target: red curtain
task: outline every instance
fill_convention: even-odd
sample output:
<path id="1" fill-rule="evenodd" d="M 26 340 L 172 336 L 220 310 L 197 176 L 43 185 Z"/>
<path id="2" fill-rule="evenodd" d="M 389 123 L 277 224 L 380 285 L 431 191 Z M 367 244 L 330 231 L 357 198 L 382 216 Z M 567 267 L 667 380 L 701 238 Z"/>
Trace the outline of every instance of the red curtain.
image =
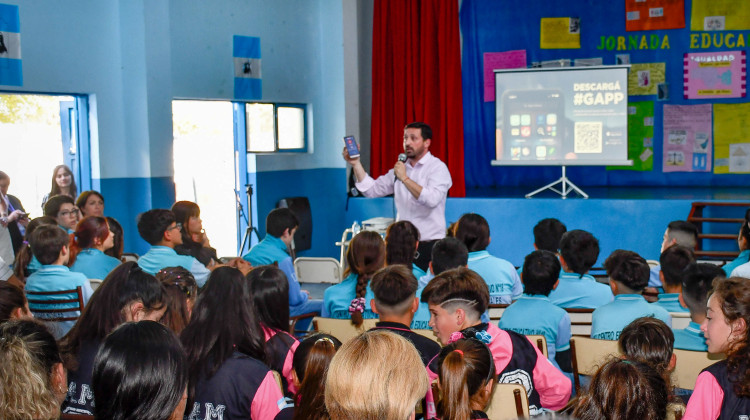
<path id="1" fill-rule="evenodd" d="M 453 197 L 465 197 L 462 92 L 458 0 L 376 0 L 374 6 L 372 106 L 371 155 L 371 173 L 375 177 L 384 173 L 393 167 L 399 153 L 403 152 L 403 127 L 410 122 L 421 121 L 430 125 L 434 131 L 430 149 L 431 153 L 447 163 L 454 183 L 449 193 Z"/>

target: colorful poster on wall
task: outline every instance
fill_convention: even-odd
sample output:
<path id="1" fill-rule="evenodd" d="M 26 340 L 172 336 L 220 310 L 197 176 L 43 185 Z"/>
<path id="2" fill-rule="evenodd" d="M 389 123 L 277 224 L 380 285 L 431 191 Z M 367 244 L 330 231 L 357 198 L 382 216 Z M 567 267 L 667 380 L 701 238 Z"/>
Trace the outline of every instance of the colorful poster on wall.
<path id="1" fill-rule="evenodd" d="M 712 112 L 711 103 L 702 105 L 664 105 L 663 112 L 663 172 L 711 172 L 712 154 Z"/>
<path id="2" fill-rule="evenodd" d="M 628 78 L 628 94 L 632 96 L 639 95 L 656 95 L 658 92 L 658 84 L 665 83 L 666 79 L 665 74 L 665 63 L 632 63 Z"/>
<path id="3" fill-rule="evenodd" d="M 685 27 L 684 0 L 650 0 L 647 2 L 643 0 L 625 0 L 626 16 L 626 31 L 633 31 L 654 30 L 669 29 L 680 29 Z"/>
<path id="4" fill-rule="evenodd" d="M 260 38 L 254 37 L 242 36 L 234 35 L 233 40 L 234 74 L 234 97 L 237 99 L 262 99 L 261 49 Z"/>
<path id="5" fill-rule="evenodd" d="M 19 8 L 15 5 L 0 4 L 0 85 L 13 86 L 22 86 L 23 82 L 21 53 L 20 32 Z"/>
<path id="6" fill-rule="evenodd" d="M 526 59 L 526 50 L 514 50 L 504 52 L 484 53 L 484 102 L 491 102 L 495 100 L 495 81 L 494 70 L 498 69 L 527 68 Z"/>
<path id="7" fill-rule="evenodd" d="M 633 161 L 633 166 L 608 166 L 607 170 L 619 170 L 652 171 L 653 169 L 654 105 L 654 101 L 645 101 L 643 102 L 630 102 L 628 105 L 628 159 Z"/>
<path id="8" fill-rule="evenodd" d="M 569 17 L 569 18 L 541 18 L 540 49 L 577 49 L 581 48 L 580 41 L 580 18 Z"/>
<path id="9" fill-rule="evenodd" d="M 743 0 L 693 0 L 692 5 L 691 22 L 690 29 L 693 31 L 712 31 L 735 30 L 746 30 L 750 29 L 750 2 Z"/>
<path id="10" fill-rule="evenodd" d="M 694 53 L 685 53 L 684 58 L 684 99 L 692 99 L 737 98 L 745 96 L 746 88 L 746 68 L 745 51 L 724 51 L 722 52 Z"/>
<path id="11" fill-rule="evenodd" d="M 743 103 L 739 104 L 713 104 L 714 118 L 715 154 L 714 173 L 718 174 L 737 173 L 750 173 L 750 144 L 748 140 L 750 136 L 750 103 Z"/>

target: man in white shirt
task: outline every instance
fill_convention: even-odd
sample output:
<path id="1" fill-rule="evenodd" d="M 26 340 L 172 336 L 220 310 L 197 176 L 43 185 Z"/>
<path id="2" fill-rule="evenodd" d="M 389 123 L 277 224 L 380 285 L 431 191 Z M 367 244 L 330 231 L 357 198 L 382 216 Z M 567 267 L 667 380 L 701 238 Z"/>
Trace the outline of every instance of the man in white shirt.
<path id="1" fill-rule="evenodd" d="M 361 164 L 359 157 L 351 158 L 345 147 L 343 151 L 344 159 L 351 164 L 357 180 L 356 187 L 367 197 L 380 197 L 393 194 L 397 213 L 396 220 L 408 220 L 416 226 L 420 233 L 419 256 L 415 264 L 426 271 L 430 258 L 432 245 L 438 240 L 444 238 L 446 231 L 445 208 L 447 193 L 452 184 L 450 172 L 445 164 L 429 152 L 432 138 L 432 131 L 428 124 L 420 122 L 409 123 L 404 129 L 403 146 L 407 158 L 406 162 L 397 161 L 393 169 L 375 179 L 369 176 Z"/>

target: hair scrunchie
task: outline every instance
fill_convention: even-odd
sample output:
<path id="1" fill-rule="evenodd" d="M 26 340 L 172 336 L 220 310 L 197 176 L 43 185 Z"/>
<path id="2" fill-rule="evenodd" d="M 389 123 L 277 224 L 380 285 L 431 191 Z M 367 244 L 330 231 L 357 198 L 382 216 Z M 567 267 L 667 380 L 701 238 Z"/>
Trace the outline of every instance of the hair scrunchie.
<path id="1" fill-rule="evenodd" d="M 365 306 L 365 301 L 364 297 L 360 297 L 358 298 L 354 298 L 351 302 L 348 310 L 350 314 L 351 313 L 357 312 L 364 313 Z"/>
<path id="2" fill-rule="evenodd" d="M 493 338 L 490 334 L 483 330 L 477 330 L 473 328 L 469 328 L 463 331 L 455 332 L 450 335 L 448 344 L 449 344 L 464 338 L 475 339 L 489 346 Z"/>

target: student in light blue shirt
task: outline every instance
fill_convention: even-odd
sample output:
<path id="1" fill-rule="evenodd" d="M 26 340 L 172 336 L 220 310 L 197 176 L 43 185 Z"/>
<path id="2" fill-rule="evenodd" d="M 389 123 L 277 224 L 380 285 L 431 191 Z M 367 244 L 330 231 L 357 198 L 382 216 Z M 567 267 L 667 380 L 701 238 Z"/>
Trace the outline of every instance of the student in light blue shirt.
<path id="1" fill-rule="evenodd" d="M 653 303 L 660 306 L 670 312 L 678 313 L 690 311 L 680 303 L 679 297 L 682 291 L 682 286 L 683 272 L 688 265 L 695 261 L 693 250 L 677 245 L 672 245 L 661 253 L 660 260 L 660 279 L 663 286 L 664 293 L 659 293 L 657 301 Z"/>
<path id="2" fill-rule="evenodd" d="M 504 311 L 498 325 L 502 329 L 511 330 L 524 335 L 543 335 L 547 342 L 549 360 L 556 366 L 566 372 L 572 372 L 571 358 L 570 353 L 571 321 L 567 311 L 551 303 L 548 297 L 549 293 L 556 287 L 559 282 L 560 263 L 555 254 L 548 251 L 540 250 L 532 252 L 524 260 L 522 279 L 524 286 L 524 293 Z"/>
<path id="3" fill-rule="evenodd" d="M 385 237 L 386 257 L 386 265 L 404 265 L 410 268 L 417 279 L 426 275 L 426 272 L 413 263 L 418 257 L 418 247 L 420 236 L 418 229 L 410 222 L 406 220 L 401 220 L 388 226 Z"/>
<path id="4" fill-rule="evenodd" d="M 117 259 L 103 253 L 114 246 L 114 234 L 109 228 L 107 221 L 104 217 L 92 216 L 86 216 L 78 223 L 71 247 L 70 259 L 68 264 L 71 271 L 82 273 L 89 279 L 103 280 L 111 271 L 122 262 Z"/>
<path id="5" fill-rule="evenodd" d="M 690 310 L 691 321 L 685 329 L 673 329 L 675 337 L 675 348 L 696 351 L 707 351 L 708 348 L 703 334 L 700 329 L 701 324 L 706 320 L 707 313 L 707 302 L 714 278 L 721 278 L 725 277 L 723 270 L 715 265 L 703 263 L 692 263 L 686 268 L 683 276 L 681 302 Z"/>
<path id="6" fill-rule="evenodd" d="M 266 237 L 241 258 L 255 266 L 278 263 L 278 267 L 285 273 L 289 286 L 289 304 L 290 316 L 294 316 L 311 313 L 321 314 L 323 301 L 319 299 L 309 299 L 309 292 L 302 290 L 297 278 L 293 260 L 287 251 L 291 244 L 299 224 L 298 219 L 289 208 L 280 208 L 270 211 L 266 218 Z M 309 327 L 311 320 L 302 320 L 297 325 L 298 329 L 305 330 Z"/>
<path id="7" fill-rule="evenodd" d="M 737 240 L 740 253 L 736 259 L 726 264 L 722 267 L 727 277 L 731 276 L 733 270 L 738 267 L 749 262 L 750 260 L 750 209 L 748 209 L 745 214 L 744 220 L 740 229 Z"/>
<path id="8" fill-rule="evenodd" d="M 346 255 L 348 267 L 344 273 L 347 277 L 340 283 L 332 286 L 325 290 L 321 315 L 328 318 L 343 319 L 352 319 L 352 323 L 359 327 L 364 319 L 377 318 L 377 314 L 373 312 L 370 306 L 370 301 L 375 297 L 369 286 L 369 281 L 375 273 L 384 266 L 385 258 L 385 244 L 379 233 L 372 231 L 360 231 L 351 241 Z"/>
<path id="9" fill-rule="evenodd" d="M 461 216 L 455 226 L 454 236 L 466 245 L 469 252 L 468 268 L 474 271 L 482 277 L 488 285 L 490 293 L 490 304 L 509 304 L 515 298 L 521 295 L 523 288 L 518 273 L 513 265 L 505 260 L 491 255 L 486 249 L 490 242 L 490 230 L 489 225 L 485 218 L 475 213 L 468 213 Z"/>
<path id="10" fill-rule="evenodd" d="M 677 220 L 669 223 L 663 237 L 663 241 L 660 250 L 660 254 L 673 245 L 679 245 L 691 249 L 695 249 L 698 242 L 698 230 L 692 223 L 681 220 Z M 648 287 L 659 288 L 663 286 L 659 277 L 660 267 L 651 267 Z"/>
<path id="11" fill-rule="evenodd" d="M 560 240 L 560 248 L 558 256 L 563 270 L 560 276 L 560 281 L 557 288 L 550 293 L 549 298 L 552 303 L 563 308 L 597 308 L 612 301 L 613 295 L 610 287 L 597 281 L 591 276 L 587 274 L 596 262 L 599 255 L 599 246 L 598 241 L 591 233 L 581 230 L 573 230 L 565 233 Z"/>
<path id="12" fill-rule="evenodd" d="M 73 233 L 78 219 L 79 212 L 72 197 L 65 195 L 56 195 L 49 198 L 44 205 L 43 210 L 45 216 L 49 216 L 55 218 L 58 225 L 68 233 Z"/>
<path id="13" fill-rule="evenodd" d="M 533 228 L 534 243 L 533 245 L 535 250 L 545 250 L 556 254 L 560 248 L 560 241 L 562 237 L 567 231 L 567 227 L 557 219 L 553 218 L 546 218 L 539 221 Z M 522 267 L 519 267 L 518 271 L 519 275 L 522 273 Z"/>
<path id="14" fill-rule="evenodd" d="M 93 291 L 88 280 L 83 274 L 72 272 L 65 266 L 69 258 L 69 239 L 67 233 L 58 226 L 44 225 L 38 227 L 32 234 L 30 243 L 33 252 L 42 265 L 40 269 L 26 279 L 25 290 L 29 292 L 50 292 L 74 289 L 80 286 L 82 290 L 82 295 L 84 306 L 88 303 Z M 65 335 L 73 326 L 76 321 L 62 321 L 48 324 L 53 335 L 58 339 Z M 72 304 L 38 304 L 30 303 L 30 308 L 32 312 L 36 310 L 72 308 Z M 52 302 L 63 299 L 76 299 L 75 293 L 68 295 L 49 295 L 42 297 L 34 297 L 34 299 L 43 299 Z M 43 320 L 46 317 L 54 316 L 55 314 L 36 312 L 35 316 Z"/>
<path id="15" fill-rule="evenodd" d="M 152 245 L 148 252 L 139 258 L 137 263 L 146 273 L 154 275 L 163 268 L 179 266 L 184 268 L 192 273 L 199 287 L 203 287 L 208 279 L 211 271 L 193 257 L 176 254 L 174 250 L 175 245 L 182 244 L 181 225 L 176 222 L 175 216 L 170 210 L 162 209 L 153 209 L 141 214 L 138 219 L 137 225 L 140 236 L 147 242 Z"/>
<path id="16" fill-rule="evenodd" d="M 604 265 L 610 280 L 610 286 L 615 298 L 614 302 L 601 306 L 592 313 L 592 324 L 591 337 L 595 339 L 614 340 L 618 339 L 623 329 L 635 319 L 643 317 L 653 317 L 661 320 L 671 328 L 671 317 L 665 309 L 659 306 L 648 303 L 642 295 L 643 291 L 648 284 L 649 274 L 649 267 L 646 261 L 634 251 L 616 250 L 607 259 Z"/>

